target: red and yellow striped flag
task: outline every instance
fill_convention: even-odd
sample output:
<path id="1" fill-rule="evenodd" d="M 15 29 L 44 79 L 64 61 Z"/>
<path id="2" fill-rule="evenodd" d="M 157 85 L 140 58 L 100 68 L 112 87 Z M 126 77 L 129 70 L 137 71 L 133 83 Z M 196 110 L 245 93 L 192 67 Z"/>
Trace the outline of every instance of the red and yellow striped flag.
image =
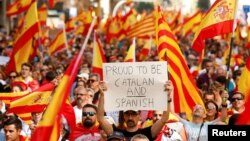
<path id="1" fill-rule="evenodd" d="M 233 30 L 234 17 L 236 9 L 236 0 L 217 0 L 212 6 L 207 13 L 203 18 L 200 24 L 200 26 L 196 33 L 195 34 L 192 46 L 192 48 L 200 54 L 204 48 L 204 45 L 203 40 L 209 38 L 211 38 L 215 36 L 224 34 L 232 32 Z"/>
<path id="2" fill-rule="evenodd" d="M 68 32 L 69 32 L 74 30 L 75 28 L 75 20 L 76 19 L 72 18 L 68 20 L 65 25 L 66 29 L 65 27 L 67 33 Z"/>
<path id="3" fill-rule="evenodd" d="M 95 73 L 99 74 L 101 80 L 103 80 L 103 66 L 102 68 L 103 63 L 107 62 L 106 61 L 105 54 L 104 56 L 104 51 L 101 45 L 100 41 L 96 32 L 94 34 L 94 44 L 93 53 L 93 57 L 92 72 Z"/>
<path id="4" fill-rule="evenodd" d="M 177 113 L 182 112 L 186 112 L 189 119 L 191 118 L 192 109 L 196 104 L 200 104 L 203 105 L 203 102 L 190 72 L 188 68 L 185 60 L 177 42 L 167 23 L 162 16 L 160 12 L 160 8 L 158 7 L 159 8 L 157 13 L 156 36 L 158 52 L 159 60 L 163 61 L 167 59 L 168 65 L 168 70 L 170 75 L 170 79 L 173 83 L 174 87 L 174 103 L 175 109 Z"/>
<path id="5" fill-rule="evenodd" d="M 66 44 L 65 34 L 63 30 L 61 30 L 56 36 L 52 42 L 50 44 L 48 50 L 49 55 L 52 55 L 56 53 L 57 52 L 64 50 L 66 47 L 65 43 Z"/>
<path id="6" fill-rule="evenodd" d="M 16 15 L 28 10 L 30 5 L 31 5 L 32 1 L 35 1 L 33 0 L 16 0 L 15 2 L 9 5 L 8 4 L 6 15 L 7 13 L 7 17 L 8 16 Z"/>
<path id="7" fill-rule="evenodd" d="M 32 112 L 40 112 L 44 111 L 45 107 L 47 107 L 47 105 L 51 96 L 51 94 L 54 89 L 55 85 L 53 83 L 49 83 L 42 86 L 33 92 L 32 92 L 28 94 L 27 95 L 15 100 L 10 103 L 9 111 L 18 114 L 20 114 Z"/>
<path id="8" fill-rule="evenodd" d="M 28 92 L 12 92 L 10 93 L 0 93 L 0 98 L 6 105 L 8 108 L 10 105 L 11 101 L 19 98 L 24 96 L 28 94 Z"/>
<path id="9" fill-rule="evenodd" d="M 201 15 L 202 15 L 200 11 L 197 11 L 195 14 L 188 18 L 184 20 L 183 25 L 183 36 L 186 36 L 195 31 L 193 31 L 193 30 L 195 26 L 199 26 L 199 25 L 201 21 Z"/>
<path id="10" fill-rule="evenodd" d="M 127 50 L 127 54 L 124 60 L 124 62 L 135 62 L 136 61 L 135 56 L 135 48 L 136 46 L 135 39 L 134 37 L 132 44 L 130 46 L 128 52 Z"/>
<path id="11" fill-rule="evenodd" d="M 143 37 L 141 38 L 145 37 L 149 37 L 155 34 L 155 18 L 153 14 L 151 14 L 145 17 L 140 21 L 134 24 L 128 29 L 126 35 L 127 33 L 127 38 L 133 39 L 131 38 L 135 37 L 138 38 Z"/>
<path id="12" fill-rule="evenodd" d="M 69 95 L 71 88 L 71 87 L 76 76 L 80 65 L 82 60 L 82 54 L 77 54 L 72 60 L 64 75 L 56 89 L 52 99 L 45 112 L 42 119 L 39 123 L 37 127 L 31 137 L 31 141 L 46 141 L 50 139 L 50 138 L 54 136 L 54 134 L 52 135 L 53 126 L 56 122 L 56 119 L 62 109 L 61 108 L 63 104 L 64 103 L 65 103 Z"/>
<path id="13" fill-rule="evenodd" d="M 20 72 L 21 68 L 21 66 L 24 62 L 28 62 L 28 61 L 30 57 L 36 50 L 35 41 L 36 43 L 36 33 L 40 32 L 39 31 L 39 25 L 37 13 L 37 5 L 36 1 L 33 1 L 28 10 L 25 16 L 24 20 L 24 24 L 22 27 L 21 31 L 18 32 L 21 34 L 19 34 L 14 43 L 14 45 L 10 60 L 6 70 L 8 74 L 11 71 L 15 71 Z"/>
<path id="14" fill-rule="evenodd" d="M 47 7 L 45 3 L 41 4 L 43 5 L 38 9 L 38 18 L 40 22 L 41 27 L 42 26 L 46 25 L 46 22 L 48 14 Z"/>
<path id="15" fill-rule="evenodd" d="M 146 59 L 149 57 L 149 53 L 151 48 L 152 42 L 152 36 L 149 40 L 145 40 L 145 43 L 143 47 L 139 53 L 139 55 L 138 60 L 141 61 L 145 60 Z"/>

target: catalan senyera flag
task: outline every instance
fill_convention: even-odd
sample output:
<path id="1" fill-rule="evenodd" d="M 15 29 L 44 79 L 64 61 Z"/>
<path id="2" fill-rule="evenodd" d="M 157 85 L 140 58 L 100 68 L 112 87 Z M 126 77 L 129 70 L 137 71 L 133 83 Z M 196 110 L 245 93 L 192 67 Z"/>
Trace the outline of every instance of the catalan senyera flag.
<path id="1" fill-rule="evenodd" d="M 188 18 L 184 20 L 183 25 L 183 36 L 186 36 L 193 32 L 194 26 L 198 26 L 200 24 L 202 15 L 200 11 L 197 11 L 195 14 Z"/>
<path id="2" fill-rule="evenodd" d="M 173 18 L 170 22 L 169 20 L 169 26 L 171 29 L 171 30 L 175 28 L 177 26 L 179 25 L 177 24 L 180 24 L 181 13 L 181 9 L 179 9 L 177 13 Z M 177 12 L 172 12 L 175 13 Z M 167 18 L 166 16 L 165 18 Z"/>
<path id="3" fill-rule="evenodd" d="M 129 48 L 129 51 L 128 49 L 127 54 L 124 60 L 124 62 L 135 62 L 136 61 L 135 57 L 135 53 L 136 45 L 135 38 L 133 38 L 133 41 Z"/>
<path id="4" fill-rule="evenodd" d="M 149 40 L 145 40 L 145 43 L 143 47 L 139 53 L 139 55 L 138 60 L 141 61 L 142 61 L 148 58 L 152 43 L 152 36 Z"/>
<path id="5" fill-rule="evenodd" d="M 92 72 L 95 73 L 99 74 L 101 80 L 103 80 L 103 66 L 102 68 L 103 63 L 107 62 L 106 61 L 105 54 L 104 56 L 104 51 L 101 45 L 100 41 L 96 32 L 95 31 L 94 38 L 94 44 L 93 53 L 93 57 Z"/>
<path id="6" fill-rule="evenodd" d="M 54 90 L 55 86 L 53 83 L 49 83 L 42 86 L 33 92 L 30 93 L 20 98 L 13 101 L 11 101 L 9 109 L 9 111 L 18 114 L 20 114 L 34 112 L 42 112 L 46 108 L 48 103 L 51 96 L 52 91 Z"/>
<path id="7" fill-rule="evenodd" d="M 146 16 L 141 20 L 132 25 L 131 26 L 127 31 L 126 36 L 127 34 L 127 38 L 133 39 L 131 38 L 135 37 L 137 38 L 144 37 L 148 36 L 149 37 L 155 34 L 155 16 L 153 14 L 149 14 L 151 15 Z"/>
<path id="8" fill-rule="evenodd" d="M 30 125 L 32 122 L 32 118 L 31 113 L 24 113 L 22 114 L 18 114 L 16 115 L 22 119 L 22 122 L 23 120 L 26 124 Z"/>
<path id="9" fill-rule="evenodd" d="M 204 44 L 203 40 L 209 38 L 211 38 L 215 36 L 224 34 L 229 33 L 233 31 L 234 18 L 236 9 L 236 0 L 218 0 L 214 2 L 214 3 L 207 13 L 202 19 L 199 29 L 196 31 L 193 42 L 192 47 L 192 48 L 200 54 L 204 48 Z"/>
<path id="10" fill-rule="evenodd" d="M 31 4 L 33 0 L 16 0 L 15 2 L 9 5 L 8 5 L 6 13 L 7 17 L 8 16 L 16 15 L 28 10 L 30 5 L 31 5 Z"/>
<path id="11" fill-rule="evenodd" d="M 47 7 L 45 3 L 41 4 L 43 5 L 38 9 L 38 18 L 40 22 L 41 27 L 42 26 L 46 25 L 46 22 L 48 14 Z"/>
<path id="12" fill-rule="evenodd" d="M 170 80 L 173 82 L 174 90 L 174 104 L 176 113 L 182 112 L 186 113 L 188 118 L 191 119 L 192 108 L 197 104 L 199 104 L 203 105 L 203 102 L 196 86 L 193 78 L 189 70 L 185 60 L 178 44 L 166 21 L 165 21 L 160 12 L 160 7 L 158 7 L 157 19 L 156 23 L 156 37 L 158 52 L 159 60 L 163 61 L 167 59 L 168 65 L 168 72 L 170 76 Z"/>
<path id="13" fill-rule="evenodd" d="M 28 61 L 30 57 L 36 49 L 35 45 L 36 39 L 36 33 L 40 32 L 39 31 L 39 25 L 37 13 L 37 6 L 36 1 L 33 1 L 28 10 L 25 16 L 24 21 L 25 24 L 23 25 L 21 30 L 16 39 L 13 46 L 13 49 L 10 60 L 8 64 L 6 72 L 8 73 L 11 71 L 15 71 L 20 72 L 21 68 L 21 64 Z"/>
<path id="14" fill-rule="evenodd" d="M 71 62 L 60 82 L 55 91 L 52 99 L 45 112 L 44 113 L 42 120 L 39 123 L 37 127 L 31 137 L 31 141 L 46 141 L 53 137 L 52 132 L 53 126 L 56 122 L 56 118 L 59 114 L 60 115 L 61 108 L 63 103 L 65 103 L 69 95 L 71 88 L 71 87 L 76 76 L 82 60 L 82 53 L 77 55 L 71 60 Z"/>
<path id="15" fill-rule="evenodd" d="M 250 84 L 250 57 L 247 58 L 249 59 L 247 59 L 245 67 L 242 72 L 237 84 L 238 88 L 238 92 L 239 91 L 243 93 L 248 94 L 250 91 L 250 86 L 249 88 Z"/>
<path id="16" fill-rule="evenodd" d="M 66 48 L 66 42 L 64 30 L 61 30 L 61 31 L 57 33 L 56 37 L 54 39 L 50 44 L 48 48 L 48 51 L 49 55 L 52 55 L 56 53 L 57 52 L 61 51 Z"/>
<path id="17" fill-rule="evenodd" d="M 28 92 L 12 92 L 10 93 L 0 93 L 0 99 L 5 103 L 7 107 L 9 107 L 12 100 L 17 99 L 24 96 L 28 94 Z"/>

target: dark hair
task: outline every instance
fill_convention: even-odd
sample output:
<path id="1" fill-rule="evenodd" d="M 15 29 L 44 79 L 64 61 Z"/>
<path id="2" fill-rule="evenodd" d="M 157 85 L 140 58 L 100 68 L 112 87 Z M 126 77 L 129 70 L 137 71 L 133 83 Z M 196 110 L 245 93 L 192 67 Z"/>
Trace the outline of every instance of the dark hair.
<path id="1" fill-rule="evenodd" d="M 96 113 L 97 111 L 97 107 L 95 105 L 91 104 L 85 104 L 83 107 L 83 109 L 87 108 L 91 108 L 95 109 Z"/>
<path id="2" fill-rule="evenodd" d="M 235 94 L 240 94 L 241 95 L 243 99 L 245 99 L 245 95 L 241 92 L 239 91 L 237 91 L 233 93 L 232 96 L 237 95 Z"/>
<path id="3" fill-rule="evenodd" d="M 5 121 L 4 121 L 3 125 L 6 126 L 14 124 L 16 129 L 18 130 L 18 129 L 22 130 L 22 123 L 20 119 L 16 117 L 11 117 L 9 118 Z"/>
<path id="4" fill-rule="evenodd" d="M 29 67 L 31 72 L 32 70 L 32 65 L 30 63 L 26 62 L 27 63 L 24 63 L 21 65 L 22 67 L 25 66 Z"/>
<path id="5" fill-rule="evenodd" d="M 46 77 L 46 80 L 50 82 L 51 81 L 56 78 L 57 75 L 56 74 L 54 71 L 48 71 L 46 74 L 45 79 Z"/>
<path id="6" fill-rule="evenodd" d="M 100 81 L 100 75 L 96 73 L 91 73 L 89 77 L 89 78 L 94 77 L 98 78 L 97 79 L 97 81 Z"/>

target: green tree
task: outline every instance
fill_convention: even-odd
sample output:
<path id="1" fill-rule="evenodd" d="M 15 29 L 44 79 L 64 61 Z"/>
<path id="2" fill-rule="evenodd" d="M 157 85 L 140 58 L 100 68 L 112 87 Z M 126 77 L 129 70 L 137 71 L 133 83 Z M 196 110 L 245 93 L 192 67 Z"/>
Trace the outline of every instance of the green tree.
<path id="1" fill-rule="evenodd" d="M 153 11 L 154 6 L 153 3 L 141 2 L 140 3 L 139 2 L 137 6 L 136 4 L 136 10 L 140 13 L 142 13 L 142 11 L 146 11 L 145 10 L 149 12 L 152 11 Z"/>

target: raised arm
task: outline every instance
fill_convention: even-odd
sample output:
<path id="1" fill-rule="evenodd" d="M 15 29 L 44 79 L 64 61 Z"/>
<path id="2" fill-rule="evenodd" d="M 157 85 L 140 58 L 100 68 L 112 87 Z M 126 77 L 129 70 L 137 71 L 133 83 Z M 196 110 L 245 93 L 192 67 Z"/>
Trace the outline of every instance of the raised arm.
<path id="1" fill-rule="evenodd" d="M 104 91 L 108 89 L 105 88 L 107 88 L 105 83 L 104 82 L 100 82 L 100 94 L 98 106 L 97 115 L 97 119 L 100 124 L 101 128 L 104 130 L 107 135 L 111 135 L 113 132 L 113 128 L 111 124 L 104 118 Z"/>
<path id="2" fill-rule="evenodd" d="M 168 96 L 168 106 L 167 111 L 163 111 L 163 113 L 162 118 L 157 121 L 152 125 L 151 130 L 151 134 L 153 138 L 157 137 L 157 136 L 161 131 L 164 126 L 169 118 L 169 114 L 171 109 L 171 106 L 170 106 L 172 102 L 172 96 L 171 96 L 173 92 L 173 86 L 171 81 L 170 80 L 166 82 L 165 87 L 165 91 L 167 92 Z"/>

